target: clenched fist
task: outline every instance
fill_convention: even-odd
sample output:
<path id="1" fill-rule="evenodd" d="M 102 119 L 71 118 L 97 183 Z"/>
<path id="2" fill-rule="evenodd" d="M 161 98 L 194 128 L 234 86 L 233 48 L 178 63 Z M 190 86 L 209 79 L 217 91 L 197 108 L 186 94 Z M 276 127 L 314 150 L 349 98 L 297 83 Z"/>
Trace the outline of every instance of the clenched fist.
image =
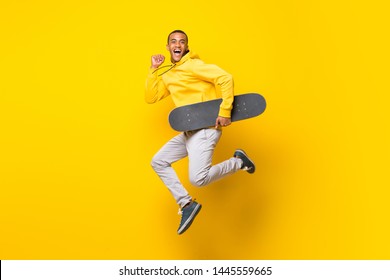
<path id="1" fill-rule="evenodd" d="M 158 68 L 165 60 L 165 59 L 164 55 L 160 54 L 156 54 L 158 55 L 153 55 L 151 58 L 151 67 L 154 68 Z"/>

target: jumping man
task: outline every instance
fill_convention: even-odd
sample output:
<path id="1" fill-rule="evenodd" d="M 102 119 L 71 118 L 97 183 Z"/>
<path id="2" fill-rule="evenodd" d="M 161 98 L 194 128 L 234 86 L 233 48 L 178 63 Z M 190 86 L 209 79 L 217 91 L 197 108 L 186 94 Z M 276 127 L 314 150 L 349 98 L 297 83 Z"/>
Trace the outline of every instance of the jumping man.
<path id="1" fill-rule="evenodd" d="M 220 163 L 212 166 L 212 158 L 214 150 L 222 134 L 222 127 L 231 125 L 231 111 L 234 98 L 233 79 L 231 75 L 215 65 L 204 63 L 197 54 L 189 50 L 187 34 L 180 30 L 174 30 L 169 35 L 166 47 L 170 54 L 170 65 L 160 67 L 165 61 L 164 55 L 156 54 L 151 57 L 151 66 L 146 80 L 145 99 L 147 103 L 155 103 L 170 95 L 177 107 L 215 99 L 222 97 L 219 114 L 213 127 L 192 131 L 182 132 L 167 142 L 153 157 L 151 165 L 173 196 L 181 210 L 182 217 L 177 233 L 181 234 L 187 230 L 201 209 L 201 204 L 193 200 L 179 179 L 171 165 L 175 162 L 188 156 L 189 160 L 189 174 L 191 184 L 199 187 L 207 185 L 239 170 L 245 170 L 249 173 L 255 172 L 255 165 L 243 150 L 238 149 L 231 158 Z"/>

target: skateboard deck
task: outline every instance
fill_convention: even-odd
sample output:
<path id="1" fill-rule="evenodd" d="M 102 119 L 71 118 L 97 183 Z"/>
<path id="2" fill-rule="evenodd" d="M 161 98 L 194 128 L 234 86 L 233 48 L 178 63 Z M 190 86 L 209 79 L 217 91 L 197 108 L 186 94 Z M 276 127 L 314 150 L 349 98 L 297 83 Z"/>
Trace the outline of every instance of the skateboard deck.
<path id="1" fill-rule="evenodd" d="M 169 122 L 172 128 L 177 131 L 190 131 L 215 126 L 215 123 L 218 116 L 220 105 L 223 99 L 214 99 L 216 100 L 207 101 L 184 106 L 178 107 L 172 110 L 169 115 Z M 234 97 L 233 108 L 231 112 L 231 121 L 233 122 L 255 117 L 263 113 L 266 107 L 266 102 L 263 96 L 257 93 L 247 93 L 245 94 L 237 95 Z"/>

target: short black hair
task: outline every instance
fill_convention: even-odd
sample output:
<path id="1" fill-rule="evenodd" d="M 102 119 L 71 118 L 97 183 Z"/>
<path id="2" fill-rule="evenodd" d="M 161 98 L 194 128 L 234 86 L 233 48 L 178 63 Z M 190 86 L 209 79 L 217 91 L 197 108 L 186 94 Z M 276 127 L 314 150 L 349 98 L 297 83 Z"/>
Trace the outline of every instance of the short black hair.
<path id="1" fill-rule="evenodd" d="M 185 35 L 187 39 L 187 44 L 188 42 L 188 37 L 186 33 L 184 31 L 180 30 L 175 30 L 171 32 L 170 32 L 168 36 L 167 41 L 169 44 L 169 39 L 172 34 L 175 33 L 180 33 Z"/>

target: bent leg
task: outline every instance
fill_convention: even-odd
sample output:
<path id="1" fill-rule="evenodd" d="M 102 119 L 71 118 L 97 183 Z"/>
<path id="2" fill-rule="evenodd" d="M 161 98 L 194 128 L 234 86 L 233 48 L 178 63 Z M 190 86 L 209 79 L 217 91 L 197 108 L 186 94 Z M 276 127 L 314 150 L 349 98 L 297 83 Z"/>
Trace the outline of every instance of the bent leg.
<path id="1" fill-rule="evenodd" d="M 204 129 L 193 134 L 187 142 L 187 147 L 189 159 L 190 179 L 191 184 L 198 186 L 204 186 L 212 182 L 220 179 L 239 170 L 242 165 L 242 160 L 237 158 L 233 157 L 216 165 L 212 166 L 212 157 L 216 146 L 221 136 L 222 131 L 213 129 Z"/>
<path id="2" fill-rule="evenodd" d="M 166 186 L 171 193 L 178 204 L 182 207 L 191 201 L 191 197 L 187 191 L 181 183 L 176 173 L 171 165 L 175 162 L 187 156 L 188 155 L 185 142 L 186 140 L 183 132 L 166 143 L 155 155 L 152 160 L 151 164 L 154 170 Z"/>

